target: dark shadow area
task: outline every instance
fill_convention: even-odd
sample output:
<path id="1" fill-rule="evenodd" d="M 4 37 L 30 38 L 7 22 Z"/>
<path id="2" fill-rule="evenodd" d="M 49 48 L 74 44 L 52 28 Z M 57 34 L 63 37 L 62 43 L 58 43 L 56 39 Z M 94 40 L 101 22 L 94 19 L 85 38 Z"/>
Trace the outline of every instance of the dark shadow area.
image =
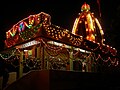
<path id="1" fill-rule="evenodd" d="M 69 71 L 52 70 L 42 70 L 40 71 L 32 71 L 27 74 L 10 85 L 6 88 L 3 90 L 85 90 L 89 89 L 96 90 L 105 90 L 103 89 L 110 90 L 118 90 L 120 89 L 119 82 L 120 77 L 120 73 L 97 73 L 85 72 Z"/>

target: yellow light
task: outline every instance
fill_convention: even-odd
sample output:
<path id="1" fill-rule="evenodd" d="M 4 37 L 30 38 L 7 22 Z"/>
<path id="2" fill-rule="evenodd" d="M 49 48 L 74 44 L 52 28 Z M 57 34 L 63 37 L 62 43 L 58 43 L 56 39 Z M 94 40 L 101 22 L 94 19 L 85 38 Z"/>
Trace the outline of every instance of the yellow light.
<path id="1" fill-rule="evenodd" d="M 85 21 L 85 24 L 87 24 L 87 21 Z"/>
<path id="2" fill-rule="evenodd" d="M 79 21 L 79 23 L 82 23 L 82 21 Z"/>
<path id="3" fill-rule="evenodd" d="M 79 19 L 80 18 L 76 18 L 76 19 L 73 26 L 72 33 L 75 34 L 76 32 Z"/>
<path id="4" fill-rule="evenodd" d="M 88 31 L 88 28 L 86 28 L 86 31 Z"/>
<path id="5" fill-rule="evenodd" d="M 86 19 L 87 19 L 88 27 L 89 29 L 94 30 L 93 26 L 93 22 L 92 18 L 90 14 L 87 14 Z"/>
<path id="6" fill-rule="evenodd" d="M 95 20 L 100 30 L 102 30 L 102 28 L 97 18 L 95 18 Z"/>

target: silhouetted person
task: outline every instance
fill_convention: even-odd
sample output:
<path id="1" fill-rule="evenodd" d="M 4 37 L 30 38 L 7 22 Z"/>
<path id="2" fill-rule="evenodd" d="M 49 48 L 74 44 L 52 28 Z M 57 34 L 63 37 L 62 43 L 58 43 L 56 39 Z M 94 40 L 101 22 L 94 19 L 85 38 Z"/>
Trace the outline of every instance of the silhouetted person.
<path id="1" fill-rule="evenodd" d="M 2 88 L 5 88 L 7 84 L 9 76 L 9 72 L 7 68 L 6 63 L 1 57 L 0 59 L 0 76 L 3 76 L 3 79 Z"/>

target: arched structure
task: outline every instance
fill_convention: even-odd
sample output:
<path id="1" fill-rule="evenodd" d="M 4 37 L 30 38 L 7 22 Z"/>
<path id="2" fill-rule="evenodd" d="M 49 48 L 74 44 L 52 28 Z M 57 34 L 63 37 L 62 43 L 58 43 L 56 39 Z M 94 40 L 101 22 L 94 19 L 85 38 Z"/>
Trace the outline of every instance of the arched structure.
<path id="1" fill-rule="evenodd" d="M 87 40 L 96 42 L 97 43 L 102 43 L 103 45 L 104 37 L 103 39 L 104 34 L 101 26 L 98 20 L 94 15 L 94 14 L 90 12 L 90 6 L 88 4 L 84 3 L 81 8 L 81 13 L 79 13 L 79 14 L 75 21 L 73 26 L 72 33 L 76 35 L 80 35 L 84 37 L 83 38 L 87 39 Z"/>

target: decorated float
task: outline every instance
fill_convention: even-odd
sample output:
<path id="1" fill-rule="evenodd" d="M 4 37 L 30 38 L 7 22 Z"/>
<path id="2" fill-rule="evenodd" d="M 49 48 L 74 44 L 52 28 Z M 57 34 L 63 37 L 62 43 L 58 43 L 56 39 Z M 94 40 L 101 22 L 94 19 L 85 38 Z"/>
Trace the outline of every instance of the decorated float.
<path id="1" fill-rule="evenodd" d="M 81 9 L 81 13 L 79 13 L 74 23 L 72 31 L 53 24 L 51 22 L 51 17 L 50 15 L 43 12 L 39 13 L 40 14 L 31 15 L 28 17 L 20 21 L 16 24 L 9 30 L 6 32 L 6 36 L 4 52 L 3 50 L 0 55 L 7 63 L 13 65 L 16 69 L 18 66 L 19 70 L 19 77 L 21 77 L 23 73 L 27 72 L 31 70 L 43 70 L 45 69 L 62 70 L 78 71 L 83 72 L 99 72 L 106 71 L 111 67 L 115 67 L 119 65 L 119 61 L 117 57 L 117 50 L 114 48 L 104 43 L 105 42 L 103 29 L 102 28 L 100 24 L 98 19 L 93 15 L 95 14 L 90 12 L 90 6 L 86 3 L 82 5 Z"/>

